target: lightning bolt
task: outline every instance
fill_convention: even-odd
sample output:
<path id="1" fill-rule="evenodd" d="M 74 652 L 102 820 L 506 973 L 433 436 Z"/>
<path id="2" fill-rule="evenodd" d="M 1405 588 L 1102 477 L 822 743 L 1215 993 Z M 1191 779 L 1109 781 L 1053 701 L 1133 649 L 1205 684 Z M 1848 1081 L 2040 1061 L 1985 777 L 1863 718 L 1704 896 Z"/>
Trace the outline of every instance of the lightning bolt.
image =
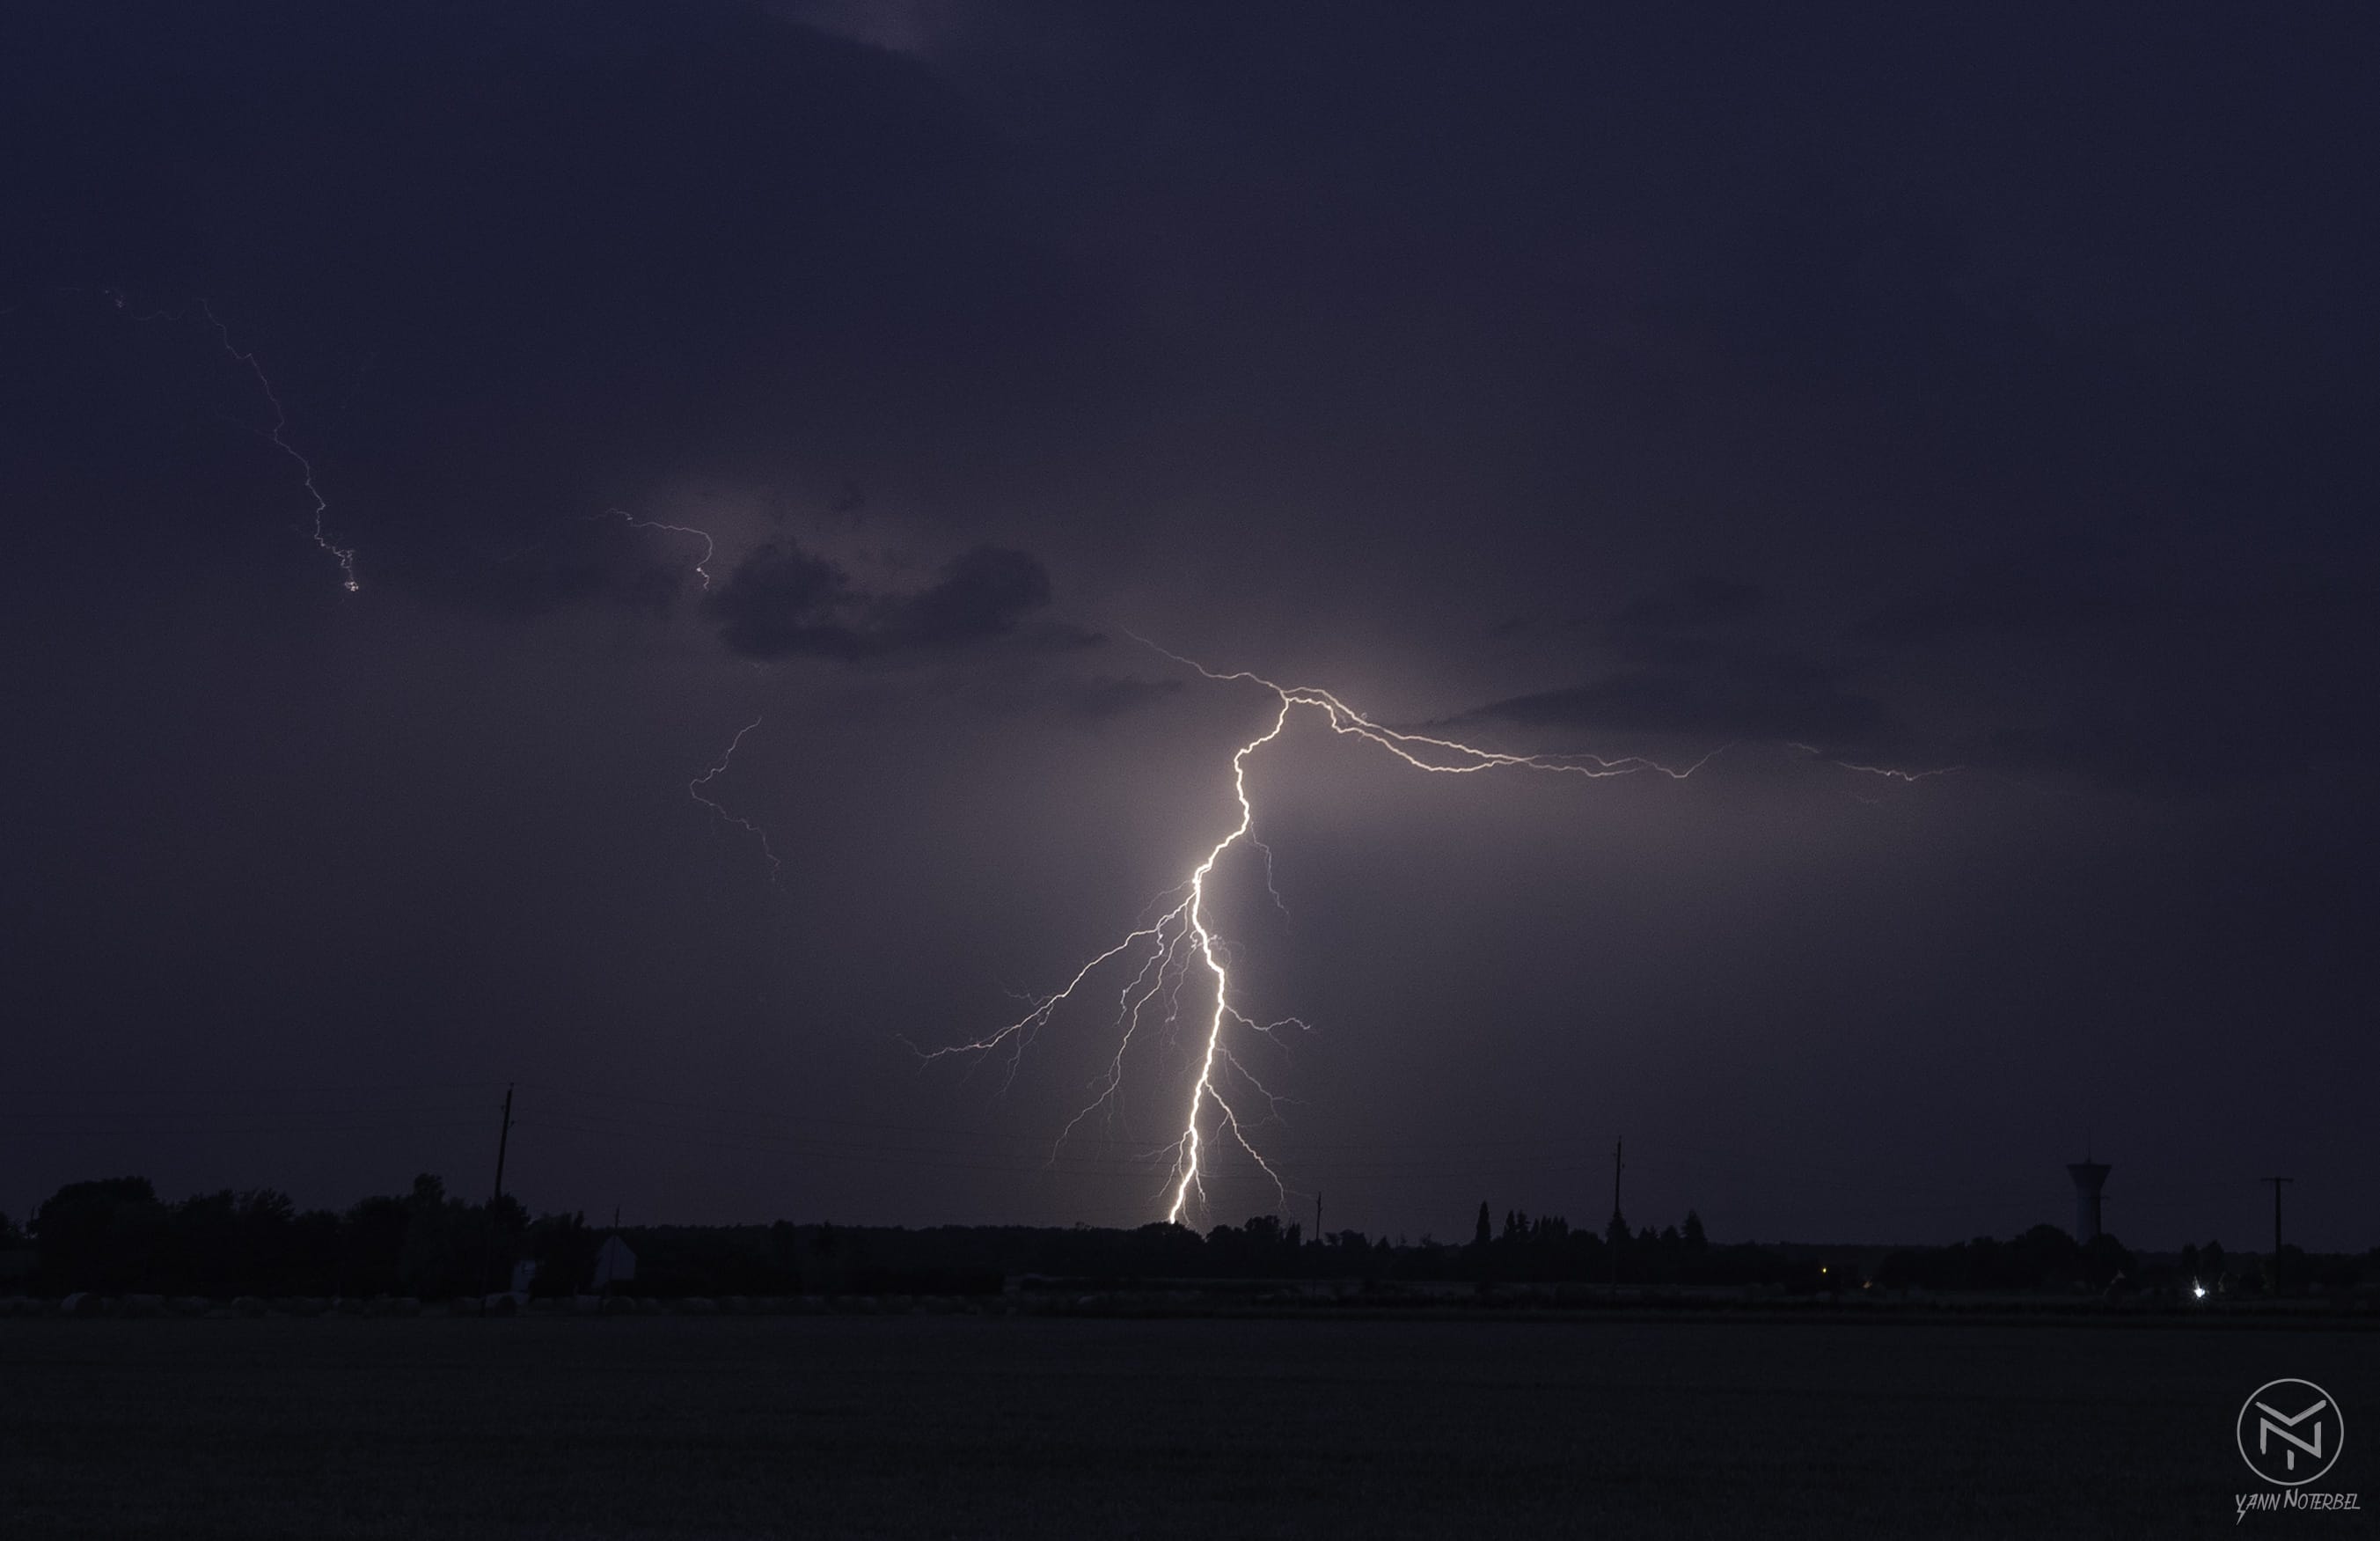
<path id="1" fill-rule="evenodd" d="M 199 308 L 229 357 L 245 366 L 253 375 L 274 414 L 274 423 L 266 436 L 273 445 L 299 467 L 305 489 L 313 501 L 311 538 L 320 549 L 335 559 L 341 570 L 344 589 L 350 593 L 358 592 L 355 549 L 337 545 L 327 537 L 325 520 L 330 507 L 317 484 L 315 469 L 310 462 L 287 438 L 288 418 L 283 403 L 254 351 L 241 349 L 235 344 L 226 325 L 216 316 L 208 301 L 201 298 Z M 121 293 L 114 295 L 118 309 L 127 309 Z"/>
<path id="2" fill-rule="evenodd" d="M 1062 989 L 1039 998 L 1025 1015 L 983 1038 L 920 1055 L 926 1060 L 1005 1054 L 1011 1083 L 1026 1049 L 1040 1029 L 1101 970 L 1121 958 L 1138 960 L 1117 999 L 1117 1046 L 1090 1101 L 1063 1127 L 1051 1157 L 1078 1125 L 1103 1109 L 1112 1116 L 1128 1051 L 1158 998 L 1166 998 L 1164 1027 L 1175 1024 L 1189 976 L 1204 976 L 1205 1024 L 1180 1132 L 1155 1154 L 1171 1161 L 1164 1183 L 1167 1220 L 1177 1223 L 1195 1207 L 1205 1208 L 1212 1154 L 1228 1141 L 1271 1180 L 1283 1203 L 1290 1196 L 1287 1181 L 1250 1139 L 1252 1098 L 1261 1100 L 1269 1121 L 1283 1100 L 1266 1087 L 1232 1048 L 1233 1030 L 1264 1037 L 1308 1025 L 1294 1018 L 1261 1023 L 1235 1004 L 1227 948 L 1209 918 L 1208 884 L 1235 845 L 1265 849 L 1253 834 L 1256 817 L 1245 777 L 1250 757 L 1282 736 L 1295 714 L 1311 713 L 1336 733 L 1372 744 L 1412 768 L 1432 774 L 1464 775 L 1503 768 L 1605 778 L 1651 771 L 1676 780 L 1687 779 L 1729 746 L 1724 744 L 1682 767 L 1640 756 L 1527 755 L 1484 749 L 1450 738 L 1393 728 L 1365 715 L 1325 688 L 1285 685 L 1249 671 L 1218 671 L 1136 637 L 1135 641 L 1216 682 L 1255 684 L 1271 692 L 1279 704 L 1268 728 L 1239 746 L 1231 759 L 1237 821 L 1195 864 L 1183 883 L 1151 902 L 1162 911 L 1087 962 Z M 1266 850 L 1268 887 L 1278 901 Z"/>
<path id="3" fill-rule="evenodd" d="M 707 569 L 707 565 L 716 555 L 714 537 L 700 529 L 635 518 L 625 510 L 614 508 L 607 510 L 603 516 L 617 515 L 632 528 L 655 530 L 694 536 L 704 544 L 703 555 L 693 566 L 692 569 L 697 576 L 704 592 L 710 592 L 711 576 Z"/>
<path id="4" fill-rule="evenodd" d="M 1788 741 L 1787 748 L 1827 760 L 1838 767 L 1884 779 L 1913 784 L 1931 777 L 1948 775 L 1966 768 L 1962 764 L 1913 771 L 1892 767 L 1863 764 L 1827 755 L 1824 751 L 1814 745 L 1796 741 Z"/>
<path id="5" fill-rule="evenodd" d="M 762 718 L 757 717 L 736 732 L 722 752 L 717 764 L 687 783 L 688 794 L 696 802 L 711 811 L 721 821 L 747 832 L 756 839 L 768 864 L 771 887 L 778 887 L 783 862 L 773 850 L 766 829 L 756 822 L 733 813 L 703 789 L 717 777 L 729 769 L 735 752 L 747 735 L 760 725 Z"/>
<path id="6" fill-rule="evenodd" d="M 255 351 L 238 349 L 225 323 L 213 312 L 210 301 L 200 297 L 197 306 L 225 355 L 247 369 L 254 378 L 275 416 L 272 428 L 262 436 L 299 468 L 304 487 L 313 502 L 311 537 L 316 546 L 337 562 L 342 575 L 342 587 L 350 593 L 359 591 L 354 549 L 337 545 L 328 538 L 326 524 L 329 506 L 317 483 L 315 470 L 309 459 L 287 438 L 288 416 L 285 407 Z M 124 289 L 103 287 L 92 291 L 70 287 L 55 291 L 61 295 L 94 292 L 104 296 L 117 312 L 134 322 L 184 322 L 187 312 L 165 310 L 137 311 Z"/>

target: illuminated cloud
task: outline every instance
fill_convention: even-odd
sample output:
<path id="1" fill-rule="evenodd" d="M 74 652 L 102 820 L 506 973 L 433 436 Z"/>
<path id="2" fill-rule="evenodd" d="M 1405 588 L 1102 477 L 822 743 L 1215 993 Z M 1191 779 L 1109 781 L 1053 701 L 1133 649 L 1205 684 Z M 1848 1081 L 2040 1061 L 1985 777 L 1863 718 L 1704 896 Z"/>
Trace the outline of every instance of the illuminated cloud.
<path id="1" fill-rule="evenodd" d="M 859 588 L 844 569 L 786 539 L 753 551 L 702 605 L 730 649 L 751 659 L 814 657 L 850 661 L 909 653 L 950 652 L 1002 639 L 1018 638 L 1037 645 L 1075 645 L 1088 639 L 1061 625 L 1026 630 L 1026 618 L 1050 605 L 1051 586 L 1043 564 L 1026 552 L 992 545 L 978 546 L 952 560 L 934 582 L 908 593 L 872 593 Z"/>

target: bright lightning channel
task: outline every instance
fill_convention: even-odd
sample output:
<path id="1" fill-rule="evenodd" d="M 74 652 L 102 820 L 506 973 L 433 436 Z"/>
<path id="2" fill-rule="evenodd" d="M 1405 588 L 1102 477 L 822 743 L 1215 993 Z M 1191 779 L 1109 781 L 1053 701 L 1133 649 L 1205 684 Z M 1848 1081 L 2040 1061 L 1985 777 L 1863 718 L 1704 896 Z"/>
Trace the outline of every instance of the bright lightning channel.
<path id="1" fill-rule="evenodd" d="M 711 811 L 721 821 L 745 831 L 753 837 L 768 864 L 771 887 L 779 887 L 783 862 L 773 850 L 767 830 L 758 823 L 732 812 L 705 790 L 711 781 L 729 768 L 735 753 L 747 735 L 759 727 L 763 719 L 758 716 L 736 732 L 722 752 L 717 764 L 687 783 L 687 793 L 696 802 Z"/>
<path id="2" fill-rule="evenodd" d="M 1204 973 L 1212 996 L 1197 1069 L 1179 1136 L 1159 1150 L 1171 1153 L 1166 1219 L 1177 1223 L 1195 1206 L 1205 1209 L 1210 1154 L 1226 1139 L 1244 1152 L 1288 1200 L 1288 1183 L 1249 1138 L 1248 1095 L 1264 1101 L 1269 1116 L 1281 1100 L 1253 1074 L 1226 1040 L 1232 1027 L 1264 1035 L 1305 1024 L 1294 1018 L 1260 1023 L 1233 1003 L 1227 952 L 1208 919 L 1208 884 L 1219 862 L 1236 844 L 1258 845 L 1245 773 L 1249 756 L 1281 736 L 1296 711 L 1317 713 L 1334 733 L 1364 740 L 1415 769 L 1435 774 L 1467 774 L 1502 768 L 1609 777 L 1651 771 L 1683 781 L 1729 746 L 1724 745 L 1679 768 L 1639 756 L 1523 755 L 1481 749 L 1454 740 L 1392 729 L 1360 714 L 1326 689 L 1283 685 L 1249 671 L 1222 672 L 1135 638 L 1212 681 L 1253 683 L 1271 691 L 1280 704 L 1269 728 L 1238 748 L 1231 759 L 1238 820 L 1193 867 L 1184 883 L 1158 897 L 1163 911 L 1085 964 L 1062 988 L 1038 1000 L 1030 1012 L 984 1038 L 927 1053 L 922 1058 L 982 1057 L 1005 1048 L 1012 1082 L 1025 1048 L 1058 1009 L 1102 967 L 1120 958 L 1137 958 L 1140 965 L 1117 997 L 1118 1046 L 1091 1102 L 1073 1116 L 1053 1144 L 1052 1156 L 1077 1126 L 1104 1107 L 1111 1118 L 1127 1052 L 1152 1004 L 1164 996 L 1166 1025 L 1178 1020 L 1184 985 L 1193 972 Z"/>

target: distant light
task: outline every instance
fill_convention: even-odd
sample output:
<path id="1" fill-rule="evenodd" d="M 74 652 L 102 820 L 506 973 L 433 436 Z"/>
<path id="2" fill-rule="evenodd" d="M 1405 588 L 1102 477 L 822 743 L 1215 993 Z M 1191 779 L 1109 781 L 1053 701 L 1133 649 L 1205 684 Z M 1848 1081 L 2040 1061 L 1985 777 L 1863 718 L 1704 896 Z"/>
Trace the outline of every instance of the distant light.
<path id="1" fill-rule="evenodd" d="M 2203 1299 L 2208 1292 L 2204 1285 L 2193 1280 L 2192 1292 L 2194 1298 Z"/>

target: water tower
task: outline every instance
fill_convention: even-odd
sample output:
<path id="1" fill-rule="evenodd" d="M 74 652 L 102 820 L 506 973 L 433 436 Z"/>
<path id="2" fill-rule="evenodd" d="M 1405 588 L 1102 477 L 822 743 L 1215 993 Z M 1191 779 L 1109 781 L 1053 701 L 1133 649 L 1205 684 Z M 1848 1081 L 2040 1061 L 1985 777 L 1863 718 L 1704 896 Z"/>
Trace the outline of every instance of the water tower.
<path id="1" fill-rule="evenodd" d="M 2102 1188 L 2111 1169 L 2109 1166 L 2087 1158 L 2083 1163 L 2067 1165 L 2067 1168 L 2073 1182 L 2076 1195 L 2075 1238 L 2080 1244 L 2087 1245 L 2102 1234 Z"/>

